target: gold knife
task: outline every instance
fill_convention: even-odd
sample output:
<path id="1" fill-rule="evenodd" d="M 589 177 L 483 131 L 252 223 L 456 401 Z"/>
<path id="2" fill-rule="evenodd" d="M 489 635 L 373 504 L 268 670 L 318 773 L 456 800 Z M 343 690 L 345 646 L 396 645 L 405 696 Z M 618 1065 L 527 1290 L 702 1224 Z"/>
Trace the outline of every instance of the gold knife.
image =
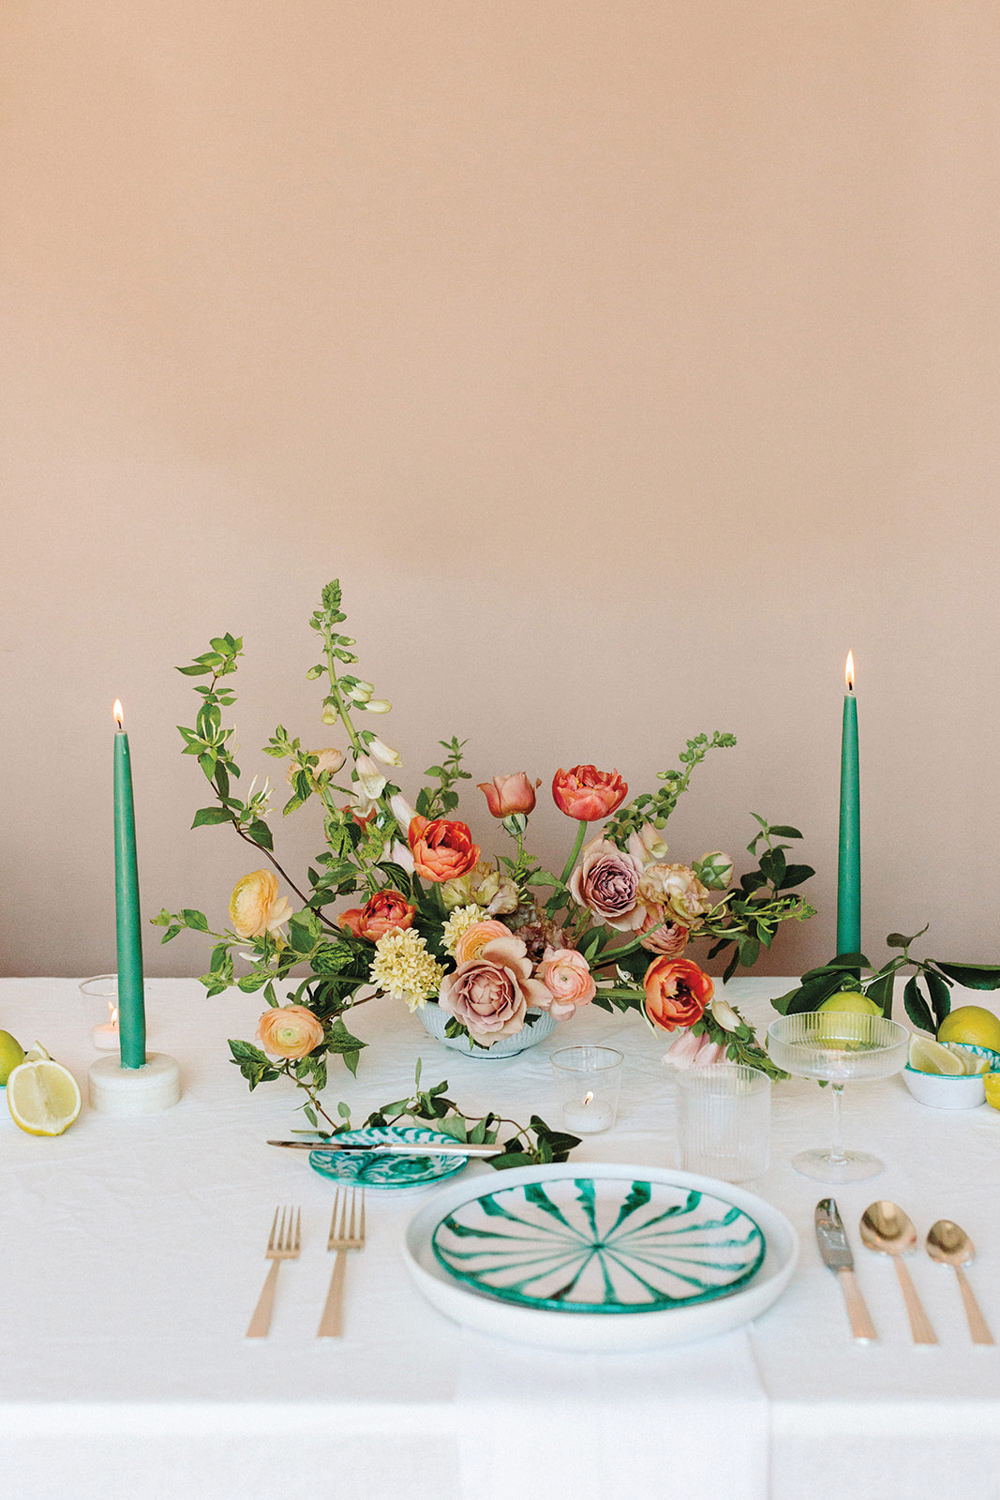
<path id="1" fill-rule="evenodd" d="M 837 1274 L 842 1288 L 854 1339 L 860 1342 L 877 1342 L 877 1334 L 855 1279 L 853 1257 L 835 1200 L 831 1198 L 818 1202 L 815 1211 L 815 1229 L 821 1255 L 826 1265 Z"/>
<path id="2" fill-rule="evenodd" d="M 496 1144 L 472 1144 L 456 1142 L 447 1144 L 434 1142 L 409 1142 L 366 1144 L 351 1142 L 340 1143 L 335 1139 L 308 1142 L 293 1140 L 269 1140 L 266 1144 L 287 1149 L 356 1152 L 375 1154 L 418 1156 L 459 1156 L 467 1158 L 482 1157 L 491 1157 L 503 1154 L 503 1146 Z"/>

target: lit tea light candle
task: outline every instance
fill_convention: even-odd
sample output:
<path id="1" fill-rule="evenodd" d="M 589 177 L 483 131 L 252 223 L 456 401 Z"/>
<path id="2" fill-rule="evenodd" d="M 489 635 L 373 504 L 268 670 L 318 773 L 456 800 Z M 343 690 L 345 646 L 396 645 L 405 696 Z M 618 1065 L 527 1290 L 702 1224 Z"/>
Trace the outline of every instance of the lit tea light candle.
<path id="1" fill-rule="evenodd" d="M 118 1009 L 108 1000 L 109 1021 L 93 1027 L 92 1035 L 93 1045 L 99 1050 L 114 1050 L 119 1048 L 120 1042 L 118 1023 Z"/>
<path id="2" fill-rule="evenodd" d="M 593 1092 L 589 1091 L 579 1104 L 571 1103 L 563 1106 L 564 1122 L 573 1130 L 582 1133 L 596 1133 L 608 1129 L 613 1122 L 613 1111 L 609 1105 L 596 1100 Z"/>

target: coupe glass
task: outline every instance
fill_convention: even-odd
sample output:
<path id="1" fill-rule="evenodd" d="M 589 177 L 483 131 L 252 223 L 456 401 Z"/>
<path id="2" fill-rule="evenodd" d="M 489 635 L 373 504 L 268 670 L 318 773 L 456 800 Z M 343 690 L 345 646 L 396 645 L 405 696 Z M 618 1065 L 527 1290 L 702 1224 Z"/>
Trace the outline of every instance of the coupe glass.
<path id="1" fill-rule="evenodd" d="M 858 1181 L 880 1174 L 885 1164 L 878 1158 L 867 1153 L 843 1150 L 841 1127 L 841 1099 L 844 1083 L 881 1080 L 901 1070 L 906 1060 L 910 1033 L 900 1024 L 879 1016 L 833 1011 L 822 1011 L 779 1017 L 768 1027 L 768 1050 L 775 1065 L 792 1074 L 830 1083 L 834 1109 L 833 1140 L 828 1151 L 817 1148 L 798 1153 L 792 1160 L 793 1167 L 802 1174 L 831 1184 Z"/>

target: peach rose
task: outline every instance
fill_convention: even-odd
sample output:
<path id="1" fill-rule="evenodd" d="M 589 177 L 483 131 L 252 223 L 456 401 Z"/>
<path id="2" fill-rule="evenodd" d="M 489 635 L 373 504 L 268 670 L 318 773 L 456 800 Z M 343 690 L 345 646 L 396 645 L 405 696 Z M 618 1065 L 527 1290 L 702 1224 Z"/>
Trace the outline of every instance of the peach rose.
<path id="1" fill-rule="evenodd" d="M 642 925 L 645 909 L 637 903 L 641 869 L 631 855 L 623 853 L 610 842 L 597 838 L 584 846 L 581 862 L 570 878 L 569 889 L 575 901 L 590 910 L 609 926 L 620 931 L 634 930 Z"/>
<path id="2" fill-rule="evenodd" d="M 698 927 L 705 912 L 711 908 L 712 902 L 710 893 L 690 867 L 679 864 L 652 863 L 644 868 L 638 891 L 639 900 L 648 905 L 660 905 L 666 909 L 667 919 L 692 928 Z"/>
<path id="3" fill-rule="evenodd" d="M 304 1006 L 294 1004 L 278 1008 L 270 1008 L 261 1016 L 257 1031 L 257 1039 L 266 1053 L 293 1060 L 301 1059 L 311 1052 L 323 1041 L 324 1029 L 316 1015 Z"/>
<path id="4" fill-rule="evenodd" d="M 530 977 L 531 965 L 523 942 L 509 934 L 505 939 L 496 938 L 484 947 L 481 957 L 462 964 L 440 982 L 439 1005 L 460 1022 L 479 1045 L 489 1047 L 503 1036 L 517 1033 L 523 1028 L 527 1007 L 541 1007 L 549 1000 L 549 993 L 543 983 Z"/>
<path id="5" fill-rule="evenodd" d="M 622 780 L 617 770 L 602 773 L 590 764 L 572 767 L 569 771 L 557 770 L 552 785 L 552 794 L 558 808 L 572 818 L 588 822 L 606 818 L 621 805 L 628 793 L 628 786 Z"/>
<path id="6" fill-rule="evenodd" d="M 292 913 L 288 898 L 277 896 L 278 886 L 277 878 L 271 871 L 259 870 L 240 878 L 233 890 L 229 905 L 229 915 L 235 931 L 242 939 L 258 938 L 268 932 L 275 937 Z"/>
<path id="7" fill-rule="evenodd" d="M 364 907 L 351 909 L 337 916 L 338 925 L 355 936 L 375 943 L 388 931 L 394 929 L 404 929 L 412 927 L 417 908 L 409 902 L 397 891 L 391 888 L 387 888 L 372 896 Z"/>
<path id="8" fill-rule="evenodd" d="M 596 995 L 596 985 L 586 959 L 578 951 L 562 948 L 557 950 L 546 948 L 538 974 L 549 993 L 550 999 L 547 1008 L 556 1020 L 568 1019 L 574 1014 L 577 1007 L 589 1003 Z"/>
<path id="9" fill-rule="evenodd" d="M 659 1028 L 669 1031 L 688 1028 L 700 1019 L 714 992 L 714 982 L 694 962 L 684 959 L 671 959 L 664 955 L 654 960 L 647 970 L 643 981 L 645 994 L 644 1011 L 650 1021 Z"/>
<path id="10" fill-rule="evenodd" d="M 499 819 L 514 813 L 530 814 L 536 804 L 535 788 L 542 783 L 538 779 L 533 786 L 524 771 L 506 775 L 495 775 L 491 783 L 478 783 L 479 789 L 485 794 L 491 815 Z"/>
<path id="11" fill-rule="evenodd" d="M 505 939 L 511 936 L 510 929 L 500 922 L 495 920 L 478 921 L 470 926 L 458 937 L 455 948 L 455 958 L 458 965 L 480 958 L 486 945 L 497 939 Z"/>
<path id="12" fill-rule="evenodd" d="M 414 859 L 416 874 L 432 882 L 442 883 L 463 875 L 474 867 L 479 859 L 480 849 L 472 840 L 471 831 L 465 823 L 443 819 L 429 820 L 417 814 L 409 825 L 408 838 Z"/>

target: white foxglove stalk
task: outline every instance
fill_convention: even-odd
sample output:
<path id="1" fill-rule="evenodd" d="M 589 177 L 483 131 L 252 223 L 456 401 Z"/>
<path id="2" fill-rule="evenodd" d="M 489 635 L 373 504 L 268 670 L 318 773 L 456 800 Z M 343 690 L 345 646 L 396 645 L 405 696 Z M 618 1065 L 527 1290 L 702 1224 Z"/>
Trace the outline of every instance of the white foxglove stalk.
<path id="1" fill-rule="evenodd" d="M 391 711 L 392 705 L 390 701 L 382 699 L 373 699 L 363 702 L 359 702 L 357 706 L 368 712 L 379 714 L 384 714 Z"/>
<path id="2" fill-rule="evenodd" d="M 367 799 L 374 800 L 380 796 L 386 784 L 386 777 L 382 775 L 375 761 L 368 754 L 361 754 L 356 757 L 355 766 L 356 780 L 360 791 Z"/>
<path id="3" fill-rule="evenodd" d="M 363 681 L 359 681 L 351 686 L 348 690 L 350 696 L 355 702 L 362 703 L 367 703 L 374 693 L 374 685 Z"/>
<path id="4" fill-rule="evenodd" d="M 629 836 L 627 842 L 628 851 L 640 864 L 644 866 L 655 860 L 663 860 L 668 852 L 668 846 L 657 829 L 647 821 L 639 830 L 634 830 Z"/>
<path id="5" fill-rule="evenodd" d="M 734 1008 L 726 1001 L 717 995 L 711 1002 L 709 1007 L 712 1017 L 721 1028 L 727 1032 L 735 1032 L 740 1024 L 740 1019 Z"/>
<path id="6" fill-rule="evenodd" d="M 368 742 L 368 749 L 371 755 L 383 764 L 388 766 L 395 767 L 401 766 L 402 762 L 399 752 L 389 747 L 377 736 L 373 736 Z"/>
<path id="7" fill-rule="evenodd" d="M 390 807 L 404 835 L 408 835 L 410 825 L 417 814 L 400 791 L 390 798 Z"/>

